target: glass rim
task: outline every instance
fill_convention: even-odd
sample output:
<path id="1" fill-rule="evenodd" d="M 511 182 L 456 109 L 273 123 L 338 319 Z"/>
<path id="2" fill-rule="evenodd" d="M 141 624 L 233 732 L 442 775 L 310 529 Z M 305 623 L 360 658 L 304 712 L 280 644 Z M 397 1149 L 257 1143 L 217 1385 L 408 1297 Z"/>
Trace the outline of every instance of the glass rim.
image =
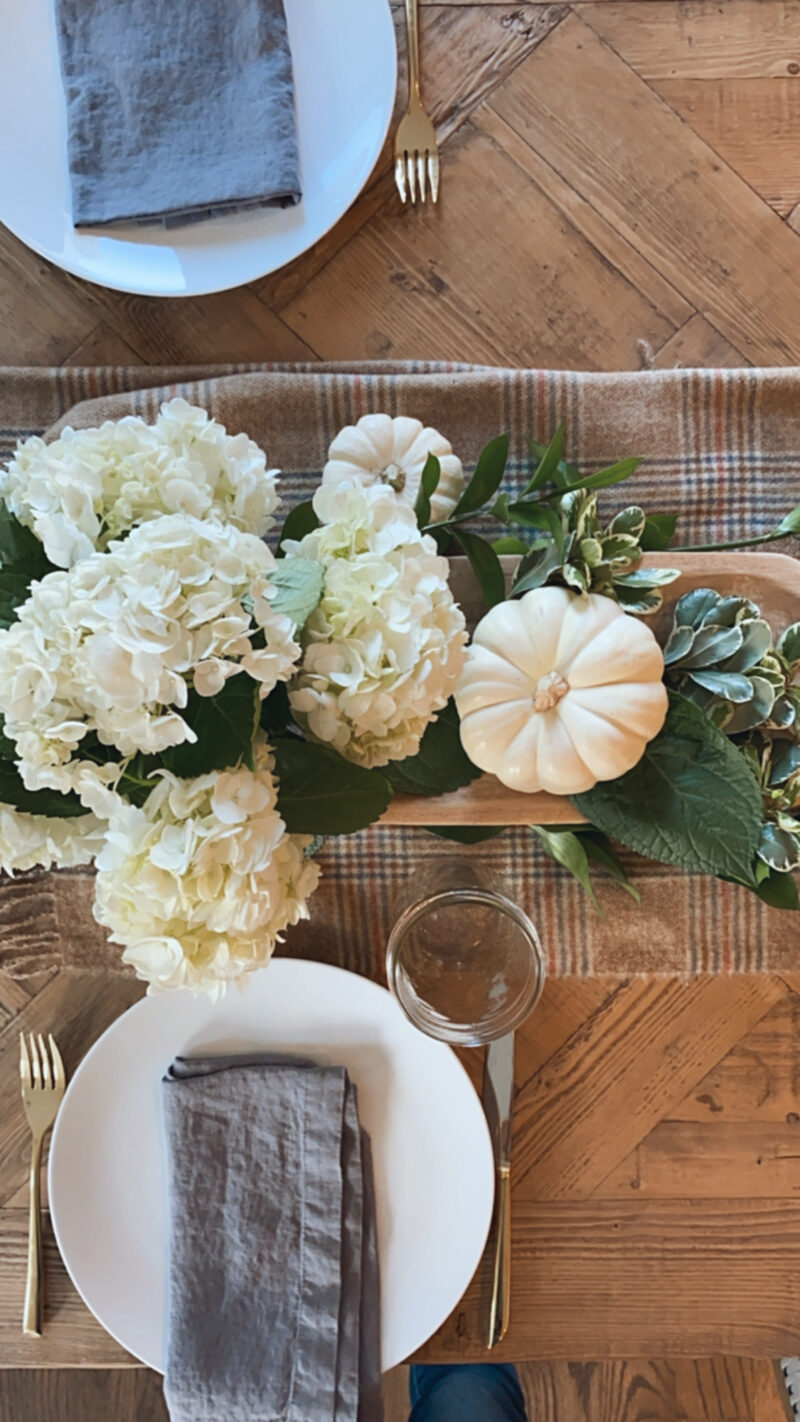
<path id="1" fill-rule="evenodd" d="M 545 956 L 538 933 L 528 914 L 502 891 L 478 886 L 465 885 L 435 891 L 415 901 L 403 910 L 392 926 L 387 943 L 385 961 L 387 978 L 391 992 L 406 1017 L 416 1028 L 434 1039 L 457 1045 L 482 1045 L 506 1035 L 522 1024 L 534 1009 L 542 994 L 547 973 Z M 484 903 L 510 918 L 524 935 L 529 947 L 534 970 L 530 975 L 530 987 L 504 1010 L 478 1023 L 437 1023 L 414 1013 L 398 986 L 398 966 L 399 948 L 411 928 L 432 909 L 465 902 Z"/>

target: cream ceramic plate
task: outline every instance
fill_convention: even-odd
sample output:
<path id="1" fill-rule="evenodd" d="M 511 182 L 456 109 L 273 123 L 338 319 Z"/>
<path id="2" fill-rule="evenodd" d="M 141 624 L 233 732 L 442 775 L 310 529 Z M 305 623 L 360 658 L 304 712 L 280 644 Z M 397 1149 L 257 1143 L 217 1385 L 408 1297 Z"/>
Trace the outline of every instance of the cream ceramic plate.
<path id="1" fill-rule="evenodd" d="M 396 82 L 396 46 L 388 0 L 285 0 L 294 70 L 303 199 L 297 207 L 219 218 L 168 232 L 136 227 L 76 232 L 71 223 L 64 98 L 59 69 L 53 0 L 0 0 L 0 220 L 28 246 L 68 271 L 104 286 L 147 295 L 192 296 L 223 290 L 254 280 L 296 258 L 335 224 L 353 202 L 369 176 L 382 147 L 392 113 Z"/>
<path id="2" fill-rule="evenodd" d="M 382 1354 L 384 1368 L 393 1367 L 422 1344 L 447 1316 L 465 1291 L 485 1246 L 493 1200 L 493 1158 L 481 1104 L 452 1050 L 423 1036 L 412 1027 L 388 992 L 364 978 L 318 963 L 281 959 L 255 975 L 242 995 L 234 991 L 218 1006 L 180 992 L 142 1000 L 115 1022 L 88 1053 L 71 1082 L 58 1117 L 50 1152 L 49 1191 L 55 1233 L 64 1261 L 87 1306 L 122 1345 L 148 1365 L 163 1372 L 166 1268 L 165 1177 L 159 1104 L 161 1076 L 174 1055 L 281 1048 L 347 1067 L 358 1088 L 361 1118 L 373 1142 L 382 1282 Z"/>

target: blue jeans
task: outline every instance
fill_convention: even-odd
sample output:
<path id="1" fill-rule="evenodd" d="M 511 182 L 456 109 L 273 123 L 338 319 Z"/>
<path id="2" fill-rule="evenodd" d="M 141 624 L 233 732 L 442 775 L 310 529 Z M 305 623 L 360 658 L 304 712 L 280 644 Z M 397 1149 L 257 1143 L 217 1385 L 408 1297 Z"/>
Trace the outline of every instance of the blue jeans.
<path id="1" fill-rule="evenodd" d="M 445 1366 L 412 1366 L 410 1373 L 410 1394 L 412 1410 L 409 1422 L 527 1422 L 525 1404 L 516 1369 L 511 1365 L 476 1364 Z"/>

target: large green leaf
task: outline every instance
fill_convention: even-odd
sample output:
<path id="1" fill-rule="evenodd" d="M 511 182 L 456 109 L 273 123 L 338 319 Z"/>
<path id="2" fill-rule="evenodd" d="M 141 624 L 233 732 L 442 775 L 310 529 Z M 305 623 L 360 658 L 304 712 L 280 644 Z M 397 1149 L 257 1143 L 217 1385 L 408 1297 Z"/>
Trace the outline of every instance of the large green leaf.
<path id="1" fill-rule="evenodd" d="M 687 699 L 671 692 L 669 709 L 663 730 L 647 747 L 641 760 L 631 771 L 615 780 L 598 783 L 592 790 L 573 798 L 577 807 L 597 828 L 642 855 L 687 870 L 727 877 L 751 884 L 762 822 L 761 799 L 758 783 L 737 748 Z"/>
<path id="2" fill-rule="evenodd" d="M 478 778 L 481 772 L 469 759 L 461 744 L 458 715 L 453 702 L 449 702 L 434 721 L 429 724 L 424 733 L 417 754 L 402 761 L 394 761 L 383 767 L 381 773 L 389 780 L 396 791 L 418 795 L 438 795 L 454 791 Z"/>
<path id="3" fill-rule="evenodd" d="M 56 818 L 71 818 L 88 813 L 75 794 L 63 795 L 54 790 L 29 791 L 25 787 L 14 762 L 3 758 L 0 762 L 0 804 L 10 805 L 21 811 Z"/>
<path id="4" fill-rule="evenodd" d="M 588 476 L 581 478 L 570 485 L 571 490 L 593 490 L 613 486 L 628 479 L 636 470 L 642 462 L 640 458 L 633 457 L 619 461 Z"/>
<path id="5" fill-rule="evenodd" d="M 0 502 L 0 627 L 7 628 L 16 620 L 16 609 L 27 599 L 31 582 L 40 579 L 53 570 L 53 566 L 47 558 L 43 546 L 33 532 L 21 524 L 5 505 Z"/>
<path id="6" fill-rule="evenodd" d="M 244 764 L 253 768 L 253 740 L 260 710 L 257 684 L 242 671 L 229 678 L 217 696 L 205 697 L 190 689 L 187 706 L 180 714 L 197 736 L 197 743 L 186 742 L 163 753 L 161 762 L 165 768 L 184 778 L 190 778 Z"/>
<path id="7" fill-rule="evenodd" d="M 770 906 L 781 910 L 797 911 L 800 906 L 798 895 L 797 881 L 792 873 L 771 870 L 768 876 L 759 882 L 756 891 L 759 897 Z"/>
<path id="8" fill-rule="evenodd" d="M 510 592 L 511 598 L 544 585 L 551 574 L 562 565 L 556 544 L 552 541 L 541 547 L 532 549 L 520 562 Z"/>
<path id="9" fill-rule="evenodd" d="M 489 542 L 475 534 L 456 528 L 453 535 L 467 557 L 480 585 L 483 597 L 488 607 L 492 607 L 505 599 L 505 576 L 496 551 Z"/>
<path id="10" fill-rule="evenodd" d="M 279 784 L 278 809 L 290 832 L 323 835 L 349 834 L 365 827 L 379 818 L 392 798 L 392 787 L 383 773 L 353 764 L 328 747 L 292 738 L 279 740 L 273 747 Z"/>
<path id="11" fill-rule="evenodd" d="M 290 511 L 283 525 L 277 550 L 277 557 L 284 556 L 283 544 L 288 539 L 300 541 L 305 535 L 319 527 L 319 520 L 314 511 L 311 501 L 304 501 L 294 506 Z"/>
<path id="12" fill-rule="evenodd" d="M 270 604 L 275 612 L 288 616 L 298 630 L 302 629 L 308 618 L 317 606 L 322 595 L 324 580 L 324 569 L 322 563 L 303 557 L 283 557 L 269 576 L 269 581 L 279 589 Z"/>
<path id="13" fill-rule="evenodd" d="M 477 511 L 495 494 L 502 480 L 508 455 L 509 439 L 508 435 L 504 434 L 493 439 L 480 454 L 473 476 L 464 490 L 450 518 Z"/>

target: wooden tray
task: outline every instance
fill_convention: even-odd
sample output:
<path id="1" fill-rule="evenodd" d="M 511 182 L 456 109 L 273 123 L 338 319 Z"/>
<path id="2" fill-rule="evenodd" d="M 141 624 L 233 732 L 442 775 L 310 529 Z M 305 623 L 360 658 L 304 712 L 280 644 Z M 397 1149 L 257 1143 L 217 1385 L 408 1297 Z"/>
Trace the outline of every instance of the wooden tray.
<path id="1" fill-rule="evenodd" d="M 645 555 L 643 566 L 680 568 L 681 576 L 664 589 L 664 604 L 657 614 L 646 619 L 662 643 L 672 622 L 674 604 L 684 593 L 696 587 L 711 586 L 724 596 L 735 593 L 749 598 L 758 605 L 776 635 L 800 616 L 800 561 L 780 553 L 731 551 L 715 553 L 669 553 Z M 569 799 L 544 793 L 524 794 L 507 789 L 494 776 L 484 775 L 470 785 L 451 794 L 435 797 L 395 795 L 381 822 L 398 825 L 504 825 L 527 824 L 561 825 L 583 821 Z M 471 629 L 485 612 L 478 584 L 465 557 L 451 559 L 451 587 L 467 618 Z M 509 584 L 517 558 L 502 558 Z"/>

